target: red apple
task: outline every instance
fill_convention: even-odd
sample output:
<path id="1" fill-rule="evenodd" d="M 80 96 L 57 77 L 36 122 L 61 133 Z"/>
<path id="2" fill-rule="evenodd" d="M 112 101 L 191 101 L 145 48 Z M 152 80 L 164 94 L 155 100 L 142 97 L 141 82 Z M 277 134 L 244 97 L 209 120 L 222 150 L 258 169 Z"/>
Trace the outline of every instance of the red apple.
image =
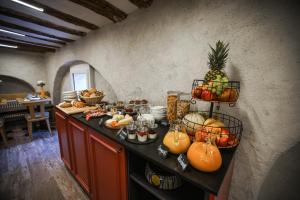
<path id="1" fill-rule="evenodd" d="M 195 87 L 192 91 L 192 97 L 195 98 L 201 99 L 202 90 L 202 86 L 199 86 Z"/>
<path id="2" fill-rule="evenodd" d="M 219 138 L 217 142 L 217 145 L 223 147 L 227 146 L 227 145 L 229 138 L 229 130 L 224 128 L 222 128 L 222 130 L 219 136 Z"/>
<path id="3" fill-rule="evenodd" d="M 201 95 L 201 99 L 205 100 L 206 101 L 211 101 L 213 99 L 213 95 L 212 92 L 206 89 L 207 90 L 203 90 Z"/>
<path id="4" fill-rule="evenodd" d="M 195 141 L 198 142 L 205 142 L 207 139 L 209 135 L 209 133 L 202 129 L 200 130 L 198 130 L 195 134 Z"/>

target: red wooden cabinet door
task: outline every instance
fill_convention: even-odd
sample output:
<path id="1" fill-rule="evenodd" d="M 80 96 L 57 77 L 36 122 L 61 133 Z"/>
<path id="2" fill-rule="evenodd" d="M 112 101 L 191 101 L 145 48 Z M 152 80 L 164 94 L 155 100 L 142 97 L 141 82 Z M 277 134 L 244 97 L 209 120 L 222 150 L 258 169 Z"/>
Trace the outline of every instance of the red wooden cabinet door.
<path id="1" fill-rule="evenodd" d="M 73 165 L 73 172 L 75 177 L 82 187 L 89 193 L 90 193 L 90 178 L 89 167 L 88 152 L 87 131 L 86 127 L 79 123 L 71 120 L 68 121 L 69 127 L 69 129 L 70 137 L 72 145 Z"/>
<path id="2" fill-rule="evenodd" d="M 70 147 L 70 143 L 68 135 L 67 120 L 67 118 L 62 114 L 58 112 L 55 112 L 56 124 L 57 131 L 58 133 L 58 137 L 59 141 L 61 158 L 67 167 L 71 170 L 72 168 Z"/>
<path id="3" fill-rule="evenodd" d="M 127 200 L 127 182 L 125 152 L 123 147 L 93 131 L 94 130 L 89 130 L 89 140 L 90 156 L 91 164 L 92 186 L 92 200 Z"/>

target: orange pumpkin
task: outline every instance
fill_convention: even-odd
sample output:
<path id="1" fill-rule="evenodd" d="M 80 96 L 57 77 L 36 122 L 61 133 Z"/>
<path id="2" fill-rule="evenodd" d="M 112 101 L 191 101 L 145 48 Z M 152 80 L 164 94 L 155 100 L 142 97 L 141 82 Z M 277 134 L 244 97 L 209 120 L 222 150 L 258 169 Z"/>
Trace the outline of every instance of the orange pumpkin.
<path id="1" fill-rule="evenodd" d="M 165 136 L 163 140 L 163 144 L 167 147 L 168 147 L 169 151 L 174 154 L 186 153 L 190 145 L 190 139 L 188 135 L 182 132 L 176 131 L 169 131 Z"/>
<path id="2" fill-rule="evenodd" d="M 190 147 L 188 151 L 187 156 L 189 163 L 195 168 L 201 171 L 206 172 L 213 172 L 217 170 L 221 167 L 222 162 L 222 158 L 219 149 L 215 146 L 214 145 L 202 142 L 194 142 Z"/>

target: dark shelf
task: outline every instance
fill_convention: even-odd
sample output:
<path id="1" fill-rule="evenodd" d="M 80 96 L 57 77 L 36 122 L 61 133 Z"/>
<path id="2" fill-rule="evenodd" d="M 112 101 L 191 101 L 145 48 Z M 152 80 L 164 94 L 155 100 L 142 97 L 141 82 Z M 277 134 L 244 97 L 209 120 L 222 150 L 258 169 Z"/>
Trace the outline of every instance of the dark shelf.
<path id="1" fill-rule="evenodd" d="M 159 189 L 152 185 L 148 183 L 146 179 L 143 175 L 137 173 L 133 173 L 131 174 L 130 175 L 130 179 L 146 190 L 154 196 L 159 199 L 164 200 L 181 200 L 185 199 L 194 200 L 199 200 L 204 199 L 204 194 L 203 190 L 199 189 L 190 184 L 186 183 L 183 184 L 183 186 L 175 190 L 163 190 Z"/>

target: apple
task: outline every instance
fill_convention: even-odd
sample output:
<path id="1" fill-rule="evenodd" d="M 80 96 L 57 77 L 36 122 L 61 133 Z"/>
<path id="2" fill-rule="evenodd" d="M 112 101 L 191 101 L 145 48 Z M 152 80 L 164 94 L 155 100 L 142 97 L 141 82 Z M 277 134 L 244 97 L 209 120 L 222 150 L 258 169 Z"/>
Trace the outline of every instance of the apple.
<path id="1" fill-rule="evenodd" d="M 206 89 L 202 91 L 201 98 L 202 99 L 206 101 L 211 101 L 213 98 L 213 93 L 207 89 Z"/>
<path id="2" fill-rule="evenodd" d="M 197 98 L 200 99 L 201 98 L 202 90 L 202 86 L 199 86 L 195 87 L 192 91 L 192 96 L 193 98 Z"/>
<path id="3" fill-rule="evenodd" d="M 198 142 L 206 142 L 207 138 L 209 137 L 209 133 L 207 132 L 203 129 L 199 130 L 195 133 L 195 141 Z"/>
<path id="4" fill-rule="evenodd" d="M 217 145 L 223 147 L 227 146 L 229 138 L 229 130 L 224 128 L 222 128 L 222 130 L 217 141 Z"/>

